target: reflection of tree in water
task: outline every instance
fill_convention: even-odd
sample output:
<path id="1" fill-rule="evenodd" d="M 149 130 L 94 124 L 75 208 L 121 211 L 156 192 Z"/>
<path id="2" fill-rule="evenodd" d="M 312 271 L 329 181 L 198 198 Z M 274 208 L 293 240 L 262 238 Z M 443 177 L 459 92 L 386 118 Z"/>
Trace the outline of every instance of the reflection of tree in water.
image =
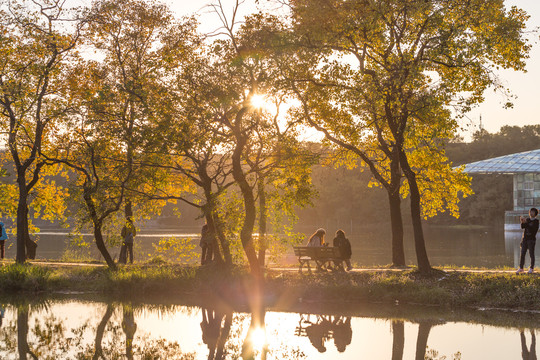
<path id="1" fill-rule="evenodd" d="M 415 360 L 442 360 L 447 358 L 444 356 L 439 357 L 437 350 L 429 349 L 427 345 L 428 338 L 432 327 L 443 323 L 439 321 L 433 320 L 419 320 L 418 323 L 418 330 Z M 392 350 L 392 360 L 403 360 L 403 356 L 405 340 L 404 327 L 404 320 L 393 320 L 392 323 L 393 345 Z M 456 354 L 453 354 L 452 359 L 457 360 L 461 359 L 461 355 L 458 351 Z"/>
<path id="2" fill-rule="evenodd" d="M 144 359 L 195 359 L 195 354 L 182 354 L 180 347 L 177 342 L 170 342 L 160 339 L 134 338 L 133 324 L 135 323 L 134 310 L 130 305 L 122 309 L 122 319 L 113 315 L 119 313 L 119 308 L 109 303 L 102 318 L 95 327 L 89 324 L 90 320 L 78 327 L 71 329 L 67 329 L 63 320 L 53 314 L 42 311 L 47 308 L 47 304 L 32 307 L 28 304 L 20 304 L 14 306 L 17 318 L 0 328 L 0 359 L 11 359 L 10 354 L 19 353 L 18 359 L 56 359 L 67 358 L 90 359 L 96 360 L 103 359 L 139 358 Z M 129 346 L 120 340 L 125 336 L 128 339 L 133 339 Z M 29 325 L 31 314 L 40 310 L 32 320 L 32 326 Z M 93 343 L 84 342 L 90 339 L 94 339 Z"/>
<path id="3" fill-rule="evenodd" d="M 201 308 L 202 316 L 202 321 L 200 325 L 201 326 L 202 338 L 203 342 L 208 346 L 209 351 L 208 360 L 219 360 L 224 359 L 225 354 L 224 347 L 230 331 L 232 320 L 232 312 L 228 310 L 227 314 L 224 314 L 219 311 L 205 308 Z"/>
<path id="4" fill-rule="evenodd" d="M 17 339 L 19 358 L 22 359 L 27 359 L 27 355 L 31 356 L 34 359 L 38 359 L 34 352 L 30 349 L 27 338 L 29 329 L 28 330 L 28 325 L 29 305 L 25 304 L 27 305 L 17 307 Z"/>
<path id="5" fill-rule="evenodd" d="M 114 307 L 110 304 L 108 304 L 104 315 L 96 329 L 95 346 L 95 351 L 92 360 L 97 360 L 101 358 L 105 359 L 104 358 L 103 353 L 102 342 L 106 327 L 114 311 Z"/>
<path id="6" fill-rule="evenodd" d="M 522 359 L 525 360 L 537 360 L 536 351 L 536 342 L 535 333 L 533 329 L 530 329 L 531 337 L 531 341 L 530 350 L 527 346 L 527 343 L 525 335 L 523 328 L 521 331 L 520 329 L 520 336 L 522 352 Z"/>

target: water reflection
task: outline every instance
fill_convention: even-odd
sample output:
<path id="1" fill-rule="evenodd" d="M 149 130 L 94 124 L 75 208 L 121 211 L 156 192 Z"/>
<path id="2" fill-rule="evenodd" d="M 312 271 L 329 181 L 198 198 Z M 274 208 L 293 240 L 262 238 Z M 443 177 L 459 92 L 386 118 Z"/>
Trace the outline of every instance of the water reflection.
<path id="1" fill-rule="evenodd" d="M 537 360 L 536 351 L 536 341 L 535 334 L 534 330 L 530 329 L 531 337 L 531 344 L 529 349 L 527 346 L 527 342 L 525 336 L 524 330 L 520 330 L 520 335 L 522 351 L 522 359 L 525 360 Z"/>
<path id="2" fill-rule="evenodd" d="M 229 334 L 232 322 L 232 310 L 225 314 L 220 311 L 203 307 L 202 309 L 201 307 L 202 321 L 200 325 L 202 334 L 202 341 L 208 348 L 208 360 L 220 360 L 224 358 L 224 347 Z"/>
<path id="3" fill-rule="evenodd" d="M 126 338 L 125 342 L 126 346 L 126 356 L 128 360 L 133 360 L 133 341 L 137 326 L 134 319 L 133 309 L 131 304 L 122 304 L 123 312 L 122 328 L 125 334 Z"/>
<path id="4" fill-rule="evenodd" d="M 296 336 L 307 336 L 313 346 L 321 353 L 327 352 L 326 343 L 332 338 L 337 352 L 344 352 L 346 348 L 351 342 L 352 338 L 351 317 L 307 314 L 301 314 L 299 324 L 296 328 L 295 333 Z"/>
<path id="5" fill-rule="evenodd" d="M 250 324 L 243 342 L 241 352 L 242 359 L 246 360 L 257 359 L 265 360 L 267 357 L 268 349 L 268 345 L 265 322 L 265 315 L 266 313 L 264 309 L 260 309 L 257 311 L 250 314 Z"/>
<path id="6" fill-rule="evenodd" d="M 144 304 L 135 302 L 109 303 L 75 300 L 49 301 L 36 302 L 3 302 L 4 315 L 0 333 L 0 359 L 205 359 L 214 360 L 237 359 L 390 359 L 394 360 L 415 359 L 536 359 L 536 330 L 540 314 L 528 313 L 443 312 L 425 308 L 412 310 L 401 307 L 367 307 L 358 305 L 352 309 L 343 308 L 338 311 L 321 308 L 292 312 L 286 309 L 258 310 L 247 313 L 234 311 L 229 307 L 206 305 L 202 307 L 174 305 Z"/>
<path id="7" fill-rule="evenodd" d="M 17 344 L 19 356 L 20 359 L 27 359 L 27 355 L 29 355 L 34 359 L 39 359 L 30 348 L 27 338 L 29 329 L 28 325 L 29 305 L 25 304 L 17 307 Z"/>
<path id="8" fill-rule="evenodd" d="M 95 351 L 92 360 L 105 359 L 103 351 L 102 342 L 106 327 L 113 313 L 114 309 L 112 305 L 108 304 L 105 312 L 96 330 L 95 343 Z"/>

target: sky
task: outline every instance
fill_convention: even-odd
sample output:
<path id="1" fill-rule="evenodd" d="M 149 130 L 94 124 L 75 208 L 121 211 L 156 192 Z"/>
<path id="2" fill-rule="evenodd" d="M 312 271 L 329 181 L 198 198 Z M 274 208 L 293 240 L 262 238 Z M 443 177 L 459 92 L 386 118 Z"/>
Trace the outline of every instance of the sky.
<path id="1" fill-rule="evenodd" d="M 540 76 L 540 49 L 539 34 L 531 35 L 532 48 L 527 63 L 527 72 L 500 71 L 499 75 L 505 85 L 516 98 L 512 100 L 514 107 L 506 110 L 503 106 L 508 100 L 499 93 L 495 93 L 492 88 L 485 91 L 485 101 L 469 113 L 460 123 L 464 130 L 461 134 L 466 140 L 470 140 L 472 133 L 482 127 L 492 133 L 498 132 L 501 127 L 506 125 L 515 126 L 531 125 L 540 123 L 540 100 L 539 96 Z M 205 4 L 219 0 L 163 0 L 178 16 L 189 15 L 196 13 L 200 13 L 201 31 L 208 32 L 215 30 L 220 26 L 219 19 Z M 540 27 L 540 0 L 505 0 L 507 7 L 516 6 L 526 11 L 530 16 L 528 23 L 529 31 Z M 240 16 L 258 10 L 254 0 L 245 0 L 241 7 Z M 229 16 L 232 12 L 235 0 L 220 0 Z M 90 0 L 74 0 L 89 4 Z M 267 0 L 260 0 L 260 4 L 269 4 Z"/>

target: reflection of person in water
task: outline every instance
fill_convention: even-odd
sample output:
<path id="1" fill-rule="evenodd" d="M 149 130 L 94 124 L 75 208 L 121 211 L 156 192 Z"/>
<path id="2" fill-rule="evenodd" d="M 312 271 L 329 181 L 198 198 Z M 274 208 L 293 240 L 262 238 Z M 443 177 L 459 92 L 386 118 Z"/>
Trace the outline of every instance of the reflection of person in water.
<path id="1" fill-rule="evenodd" d="M 126 337 L 126 355 L 127 359 L 132 360 L 133 358 L 133 342 L 135 331 L 136 333 L 137 326 L 134 319 L 133 309 L 132 309 L 131 305 L 123 305 L 123 314 L 122 329 L 124 330 Z"/>
<path id="2" fill-rule="evenodd" d="M 347 317 L 344 319 L 341 317 L 337 317 L 333 322 L 333 331 L 334 343 L 336 347 L 339 352 L 345 352 L 346 346 L 350 344 L 352 339 L 351 317 Z"/>
<path id="3" fill-rule="evenodd" d="M 524 332 L 522 329 L 520 332 L 521 343 L 522 351 L 522 359 L 525 360 L 537 360 L 536 351 L 536 343 L 535 334 L 533 330 L 531 328 L 531 343 L 530 350 L 528 350 Z"/>
<path id="4" fill-rule="evenodd" d="M 306 333 L 310 341 L 315 348 L 321 353 L 325 352 L 326 348 L 324 344 L 326 340 L 329 336 L 329 332 L 332 327 L 332 323 L 329 320 L 322 316 L 319 316 L 317 322 L 318 323 L 313 323 L 306 328 Z"/>

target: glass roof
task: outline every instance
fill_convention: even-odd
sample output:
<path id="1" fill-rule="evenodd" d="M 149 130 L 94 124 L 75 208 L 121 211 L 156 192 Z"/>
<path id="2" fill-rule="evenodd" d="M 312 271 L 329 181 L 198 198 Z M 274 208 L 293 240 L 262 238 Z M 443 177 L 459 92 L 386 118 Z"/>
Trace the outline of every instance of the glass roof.
<path id="1" fill-rule="evenodd" d="M 540 173 L 540 149 L 536 150 L 512 154 L 470 163 L 465 165 L 465 172 L 470 173 L 482 173 L 486 174 L 495 173 L 516 174 L 521 173 Z"/>

